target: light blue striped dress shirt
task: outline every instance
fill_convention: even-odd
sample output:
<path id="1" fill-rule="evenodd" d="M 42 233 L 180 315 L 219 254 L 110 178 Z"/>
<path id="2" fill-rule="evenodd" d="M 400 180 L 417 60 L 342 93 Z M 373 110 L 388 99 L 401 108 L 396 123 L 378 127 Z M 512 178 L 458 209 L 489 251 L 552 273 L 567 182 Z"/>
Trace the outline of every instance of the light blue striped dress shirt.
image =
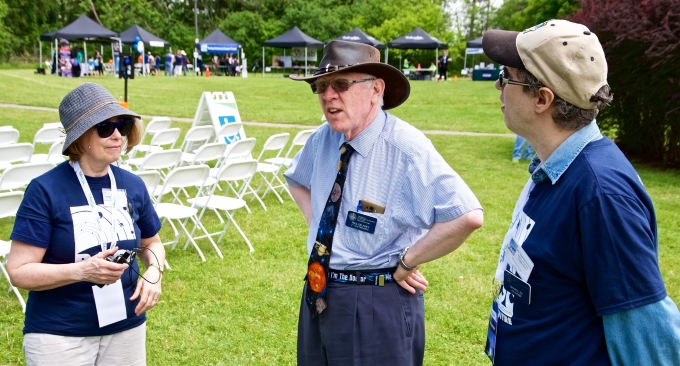
<path id="1" fill-rule="evenodd" d="M 400 253 L 406 247 L 412 245 L 425 235 L 434 223 L 447 222 L 475 209 L 481 209 L 480 203 L 463 180 L 445 161 L 425 135 L 414 127 L 381 110 L 372 123 L 349 143 L 356 151 L 351 158 L 333 241 L 330 267 L 337 270 L 362 270 L 395 267 Z M 332 131 L 328 123 L 324 123 L 312 135 L 297 155 L 284 175 L 289 185 L 296 187 L 303 186 L 311 190 L 312 219 L 306 247 L 310 253 L 315 241 L 320 218 L 334 182 L 340 157 L 340 147 L 345 141 L 344 134 Z M 356 212 L 359 200 L 367 200 L 385 207 L 384 214 L 363 212 L 378 220 L 373 234 L 345 226 L 349 210 Z"/>

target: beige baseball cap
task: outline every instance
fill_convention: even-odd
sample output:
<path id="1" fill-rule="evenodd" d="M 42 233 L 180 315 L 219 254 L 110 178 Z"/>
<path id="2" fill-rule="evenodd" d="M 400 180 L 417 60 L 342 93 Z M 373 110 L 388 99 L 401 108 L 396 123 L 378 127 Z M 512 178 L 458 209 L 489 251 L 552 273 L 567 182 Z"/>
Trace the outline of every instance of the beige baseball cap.
<path id="1" fill-rule="evenodd" d="M 520 32 L 497 30 L 489 30 L 483 34 L 483 48 L 486 55 L 493 60 L 503 65 L 527 70 L 557 95 L 568 102 L 582 109 L 595 109 L 597 104 L 589 100 L 602 86 L 607 85 L 607 65 L 603 49 L 597 36 L 584 25 L 563 20 L 550 20 Z"/>

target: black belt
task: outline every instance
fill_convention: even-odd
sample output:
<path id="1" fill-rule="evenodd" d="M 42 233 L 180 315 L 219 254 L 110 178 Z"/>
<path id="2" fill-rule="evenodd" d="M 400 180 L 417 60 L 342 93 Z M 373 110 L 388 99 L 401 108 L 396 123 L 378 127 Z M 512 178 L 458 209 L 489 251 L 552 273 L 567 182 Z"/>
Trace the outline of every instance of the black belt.
<path id="1" fill-rule="evenodd" d="M 386 269 L 364 270 L 337 270 L 329 269 L 327 278 L 331 282 L 350 283 L 360 285 L 384 286 L 384 282 L 394 282 L 392 275 L 397 268 L 388 268 Z"/>

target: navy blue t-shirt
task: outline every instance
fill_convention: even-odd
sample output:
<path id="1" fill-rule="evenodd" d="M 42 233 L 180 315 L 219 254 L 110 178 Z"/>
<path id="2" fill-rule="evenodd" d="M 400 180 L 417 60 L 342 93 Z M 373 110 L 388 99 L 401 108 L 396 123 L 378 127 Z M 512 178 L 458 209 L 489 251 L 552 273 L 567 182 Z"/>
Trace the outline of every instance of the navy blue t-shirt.
<path id="1" fill-rule="evenodd" d="M 60 264 L 75 263 L 101 252 L 101 246 L 98 241 L 99 230 L 90 211 L 86 198 L 73 168 L 68 162 L 64 162 L 45 174 L 31 181 L 18 212 L 10 239 L 47 249 L 41 263 Z M 91 282 L 80 282 L 45 291 L 29 291 L 26 311 L 24 333 L 44 333 L 67 336 L 97 336 L 108 335 L 134 328 L 145 321 L 145 314 L 138 316 L 133 312 L 139 300 L 129 301 L 135 289 L 131 280 L 137 279 L 138 265 L 133 261 L 132 270 L 128 268 L 121 277 L 127 312 L 127 319 L 99 328 Z M 121 249 L 132 249 L 140 246 L 140 238 L 152 238 L 162 227 L 143 182 L 139 177 L 113 166 L 112 168 L 118 190 L 125 190 L 128 204 L 116 209 L 103 206 L 102 188 L 111 188 L 109 175 L 95 178 L 86 177 L 97 205 L 98 214 L 103 215 L 104 220 L 99 220 L 104 235 L 111 239 L 111 212 L 116 212 L 116 228 L 117 246 Z"/>
<path id="2" fill-rule="evenodd" d="M 603 138 L 587 145 L 553 186 L 551 179 L 544 179 L 533 188 L 523 212 L 536 223 L 521 247 L 535 264 L 527 283 L 531 286 L 531 303 L 528 305 L 503 289 L 500 296 L 496 350 L 496 365 L 610 365 L 605 341 L 602 316 L 639 307 L 659 301 L 667 296 L 658 265 L 656 220 L 653 205 L 633 167 L 610 139 Z"/>

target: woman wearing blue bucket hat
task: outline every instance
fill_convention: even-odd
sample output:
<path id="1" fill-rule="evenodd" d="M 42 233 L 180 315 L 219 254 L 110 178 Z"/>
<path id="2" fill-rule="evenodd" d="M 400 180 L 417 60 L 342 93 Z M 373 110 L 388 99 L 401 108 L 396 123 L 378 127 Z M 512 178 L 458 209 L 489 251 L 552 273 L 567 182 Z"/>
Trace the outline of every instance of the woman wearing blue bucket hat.
<path id="1" fill-rule="evenodd" d="M 158 234 L 161 224 L 144 184 L 138 177 L 113 165 L 124 150 L 129 151 L 140 142 L 143 131 L 139 115 L 122 107 L 104 87 L 93 83 L 84 83 L 66 95 L 59 106 L 60 118 L 66 134 L 63 152 L 70 159 L 30 182 L 18 211 L 11 238 L 12 242 L 7 268 L 13 283 L 18 287 L 29 290 L 25 320 L 23 346 L 27 365 L 145 365 L 146 311 L 158 304 L 165 253 Z M 140 279 L 135 255 L 140 257 L 146 268 Z"/>

